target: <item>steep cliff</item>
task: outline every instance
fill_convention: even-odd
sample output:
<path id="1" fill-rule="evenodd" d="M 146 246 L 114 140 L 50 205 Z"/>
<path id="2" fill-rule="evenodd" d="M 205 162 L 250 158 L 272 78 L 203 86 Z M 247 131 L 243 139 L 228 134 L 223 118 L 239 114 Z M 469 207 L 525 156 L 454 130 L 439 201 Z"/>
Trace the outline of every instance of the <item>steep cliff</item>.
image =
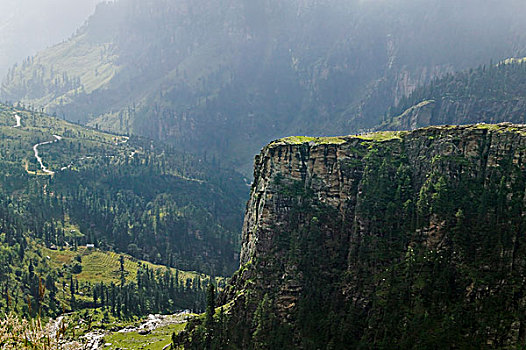
<path id="1" fill-rule="evenodd" d="M 241 267 L 220 299 L 225 306 L 214 324 L 200 325 L 197 320 L 175 341 L 197 349 L 205 341 L 217 348 L 267 349 L 288 348 L 320 349 L 363 348 L 475 348 L 525 345 L 526 238 L 523 234 L 526 210 L 526 126 L 506 124 L 480 126 L 432 127 L 409 132 L 389 132 L 337 138 L 292 137 L 273 142 L 262 150 L 255 163 L 254 181 L 244 223 Z"/>

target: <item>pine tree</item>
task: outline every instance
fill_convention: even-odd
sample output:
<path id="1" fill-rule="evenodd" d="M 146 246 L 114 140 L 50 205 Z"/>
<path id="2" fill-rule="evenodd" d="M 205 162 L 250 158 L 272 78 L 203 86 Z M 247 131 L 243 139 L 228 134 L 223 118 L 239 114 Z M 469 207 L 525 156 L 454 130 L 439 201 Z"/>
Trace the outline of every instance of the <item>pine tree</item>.
<path id="1" fill-rule="evenodd" d="M 75 297 L 75 286 L 72 275 L 71 277 L 70 275 L 70 291 L 71 295 L 70 304 L 72 305 L 70 305 L 73 310 L 74 307 L 76 302 Z"/>
<path id="2" fill-rule="evenodd" d="M 122 254 L 119 259 L 120 263 L 120 274 L 121 288 L 124 287 L 126 281 L 125 278 L 124 261 L 124 257 Z"/>
<path id="3" fill-rule="evenodd" d="M 269 349 L 269 339 L 272 337 L 273 315 L 271 308 L 271 302 L 267 293 L 259 304 L 254 315 L 254 322 L 256 329 L 253 336 L 254 337 L 255 349 Z"/>
<path id="4" fill-rule="evenodd" d="M 215 289 L 214 284 L 210 283 L 207 288 L 207 304 L 205 316 L 205 324 L 204 324 L 206 332 L 206 340 L 207 348 L 209 349 L 211 344 L 211 340 L 214 332 L 214 325 L 215 303 Z"/>

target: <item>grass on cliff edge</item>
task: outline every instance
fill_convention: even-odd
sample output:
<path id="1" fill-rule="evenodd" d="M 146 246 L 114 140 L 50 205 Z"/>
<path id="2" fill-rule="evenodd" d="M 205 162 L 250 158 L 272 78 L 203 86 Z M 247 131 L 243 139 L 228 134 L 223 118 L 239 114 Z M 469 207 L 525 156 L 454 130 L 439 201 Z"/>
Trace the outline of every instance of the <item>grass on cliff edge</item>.
<path id="1" fill-rule="evenodd" d="M 313 142 L 316 144 L 341 144 L 345 142 L 345 139 L 337 137 L 317 137 L 297 136 L 285 137 L 287 138 L 279 139 L 271 144 L 277 143 L 294 144 L 301 144 Z"/>
<path id="2" fill-rule="evenodd" d="M 319 137 L 297 136 L 293 136 L 280 139 L 275 141 L 271 143 L 271 145 L 286 144 L 297 145 L 299 144 L 310 143 L 312 142 L 317 145 L 330 144 L 343 144 L 348 140 L 354 138 L 373 141 L 385 141 L 393 139 L 398 139 L 408 132 L 402 131 L 380 131 L 382 132 L 377 132 L 362 134 L 353 135 L 342 137 Z"/>
<path id="3" fill-rule="evenodd" d="M 360 139 L 369 141 L 381 142 L 396 139 L 400 139 L 412 131 L 379 131 L 375 132 L 338 137 L 320 137 L 294 136 L 286 137 L 272 142 L 269 146 L 286 145 L 298 145 L 312 142 L 316 145 L 331 144 L 342 144 L 353 139 Z M 460 128 L 485 129 L 501 132 L 516 132 L 523 136 L 526 136 L 526 127 L 523 125 L 519 125 L 508 123 L 491 124 L 481 123 L 476 124 L 462 125 L 437 125 L 427 126 L 416 129 L 444 129 L 446 130 Z"/>

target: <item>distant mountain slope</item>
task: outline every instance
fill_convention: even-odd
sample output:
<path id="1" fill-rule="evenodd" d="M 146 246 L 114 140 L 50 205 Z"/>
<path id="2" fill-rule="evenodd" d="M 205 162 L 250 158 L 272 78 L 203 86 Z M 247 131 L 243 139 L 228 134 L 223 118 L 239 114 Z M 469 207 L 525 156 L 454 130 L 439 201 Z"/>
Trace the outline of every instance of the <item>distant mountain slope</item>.
<path id="1" fill-rule="evenodd" d="M 160 264 L 224 275 L 231 273 L 236 267 L 239 236 L 246 186 L 240 175 L 221 169 L 218 165 L 176 152 L 168 146 L 146 140 L 113 135 L 90 129 L 41 114 L 0 105 L 0 203 L 5 206 L 5 211 L 0 210 L 0 232 L 6 234 L 2 241 L 9 245 L 27 236 L 40 240 L 42 244 L 49 246 L 77 245 L 90 243 L 102 248 L 112 249 Z"/>
<path id="2" fill-rule="evenodd" d="M 465 124 L 481 122 L 492 123 L 503 122 L 526 123 L 526 59 L 511 59 L 497 65 L 485 65 L 475 69 L 445 76 L 417 89 L 407 98 L 403 98 L 397 106 L 391 108 L 380 129 L 412 129 L 424 126 L 446 124 Z"/>
<path id="3" fill-rule="evenodd" d="M 92 13 L 99 0 L 2 0 L 0 4 L 0 76 L 4 77 L 10 67 L 17 62 L 37 52 L 68 38 Z"/>
<path id="4" fill-rule="evenodd" d="M 474 1 L 411 1 L 407 0 L 353 1 L 290 0 L 168 1 L 119 0 L 113 3 L 102 4 L 84 27 L 70 40 L 43 52 L 12 69 L 2 86 L 1 98 L 45 108 L 48 112 L 109 130 L 144 135 L 175 144 L 182 150 L 206 153 L 249 172 L 253 154 L 270 139 L 291 134 L 335 134 L 348 133 L 377 124 L 385 109 L 420 84 L 439 74 L 524 53 L 526 27 L 522 15 L 525 9 L 524 2 L 512 0 L 497 3 Z"/>

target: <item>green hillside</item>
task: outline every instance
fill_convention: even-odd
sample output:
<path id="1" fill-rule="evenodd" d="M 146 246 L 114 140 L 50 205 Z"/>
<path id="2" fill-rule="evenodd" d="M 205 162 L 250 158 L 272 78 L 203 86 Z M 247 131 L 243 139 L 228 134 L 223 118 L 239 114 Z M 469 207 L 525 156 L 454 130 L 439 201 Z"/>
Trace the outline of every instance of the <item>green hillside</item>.
<path id="1" fill-rule="evenodd" d="M 238 264 L 238 240 L 246 185 L 240 176 L 199 159 L 178 153 L 170 147 L 139 138 L 114 135 L 87 128 L 39 113 L 0 105 L 0 265 L 1 311 L 15 311 L 30 315 L 40 311 L 45 315 L 54 315 L 63 308 L 75 310 L 109 304 L 108 293 L 112 295 L 112 311 L 116 316 L 152 312 L 173 312 L 181 308 L 200 309 L 204 301 L 203 289 L 209 278 L 202 274 L 181 272 L 191 270 L 225 276 L 231 273 Z M 125 257 L 122 271 L 119 260 L 121 255 Z M 161 269 L 159 265 L 171 267 L 171 270 Z"/>
<path id="2" fill-rule="evenodd" d="M 81 283 L 89 283 L 94 284 L 99 283 L 112 284 L 110 283 L 118 284 L 121 282 L 120 261 L 120 257 L 124 256 L 124 263 L 125 277 L 127 282 L 136 281 L 138 273 L 140 267 L 147 267 L 152 270 L 164 272 L 168 267 L 136 259 L 126 254 L 122 255 L 114 252 L 88 248 L 84 246 L 74 249 L 64 249 L 60 250 L 45 248 L 41 248 L 40 252 L 43 256 L 48 257 L 50 267 L 58 269 L 62 268 L 67 269 L 80 260 L 81 269 L 79 273 L 75 274 L 75 278 Z M 204 280 L 210 277 L 201 273 L 178 270 L 171 267 L 171 271 L 177 274 L 180 283 L 186 283 L 187 279 L 193 280 L 197 278 Z M 223 284 L 224 278 L 216 277 L 216 283 Z"/>

